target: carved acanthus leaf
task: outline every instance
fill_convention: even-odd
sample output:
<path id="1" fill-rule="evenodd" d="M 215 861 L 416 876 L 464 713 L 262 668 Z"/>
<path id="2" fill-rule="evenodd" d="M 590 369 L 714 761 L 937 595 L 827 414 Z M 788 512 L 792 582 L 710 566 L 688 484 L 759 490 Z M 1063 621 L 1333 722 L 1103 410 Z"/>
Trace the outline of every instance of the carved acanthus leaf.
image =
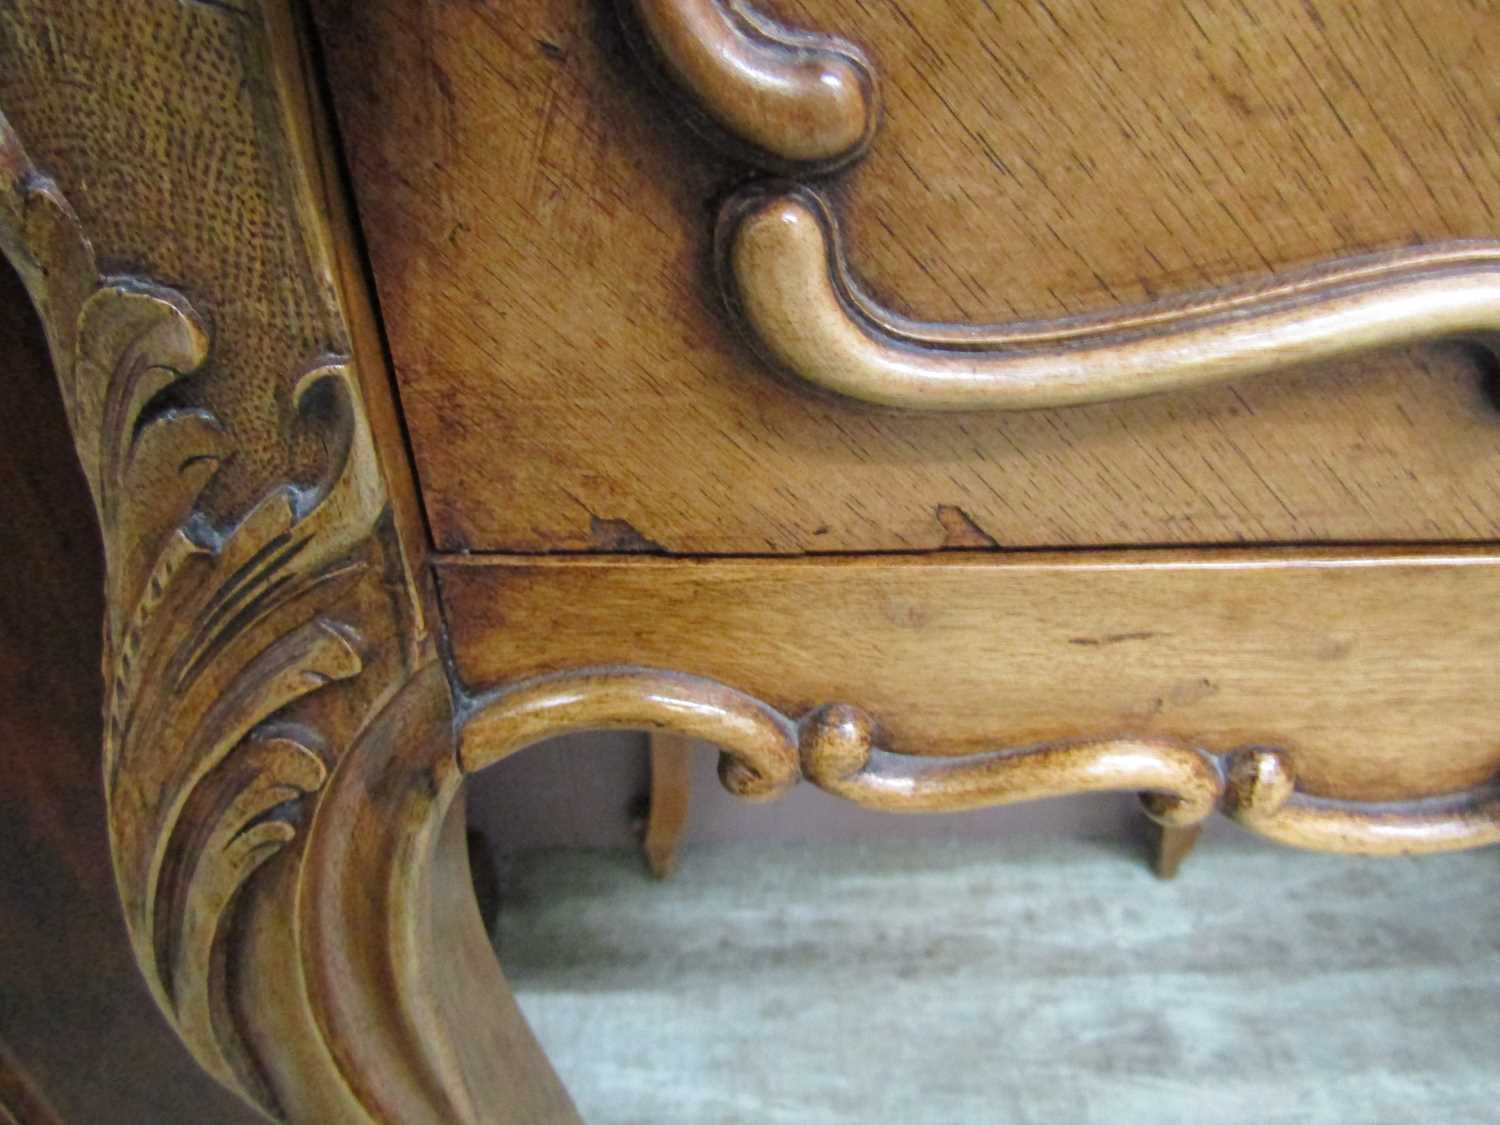
<path id="1" fill-rule="evenodd" d="M 235 440 L 211 413 L 178 405 L 168 390 L 203 367 L 210 355 L 210 333 L 181 292 L 137 279 L 99 277 L 94 251 L 62 193 L 31 165 L 14 134 L 0 118 L 0 246 L 17 265 L 46 326 L 79 454 L 99 512 L 107 562 L 105 781 L 117 877 L 133 944 L 155 995 L 206 1069 L 268 1108 L 275 1104 L 225 999 L 223 936 L 245 882 L 295 837 L 305 797 L 323 787 L 334 757 L 314 728 L 282 717 L 287 708 L 328 685 L 357 676 L 365 663 L 359 637 L 339 607 L 360 574 L 368 570 L 384 502 L 371 439 L 341 358 L 316 359 L 292 389 L 292 414 L 327 435 L 327 471 L 312 485 L 283 484 L 228 527 L 216 522 L 201 505 L 204 491 L 233 455 Z"/>

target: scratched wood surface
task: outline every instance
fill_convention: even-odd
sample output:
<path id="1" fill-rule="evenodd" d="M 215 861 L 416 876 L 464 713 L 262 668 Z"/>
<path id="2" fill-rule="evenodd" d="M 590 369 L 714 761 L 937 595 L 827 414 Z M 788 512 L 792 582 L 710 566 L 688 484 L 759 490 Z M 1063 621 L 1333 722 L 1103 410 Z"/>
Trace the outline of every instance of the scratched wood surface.
<path id="1" fill-rule="evenodd" d="M 751 173 L 696 138 L 642 71 L 604 0 L 488 5 L 316 0 L 320 35 L 435 538 L 442 550 L 649 550 L 770 553 L 1129 543 L 1485 539 L 1500 535 L 1500 422 L 1475 351 L 1447 344 L 1136 402 L 1006 416 L 901 416 L 822 397 L 773 376 L 730 326 L 714 283 L 709 248 L 716 204 Z M 1272 0 L 1262 4 L 858 3 L 853 0 L 767 0 L 764 10 L 790 23 L 846 35 L 867 50 L 882 81 L 884 120 L 866 157 L 826 184 L 848 230 L 851 265 L 875 297 L 908 315 L 964 321 L 1062 315 L 1242 280 L 1357 251 L 1499 234 L 1500 150 L 1489 127 L 1500 107 L 1482 47 L 1500 27 L 1494 5 Z"/>
<path id="2" fill-rule="evenodd" d="M 1489 683 L 1500 623 L 1482 612 L 1455 616 L 1454 605 L 1483 605 L 1500 594 L 1500 557 L 1472 550 L 1460 553 L 1409 552 L 1362 558 L 1353 552 L 1107 553 L 1000 559 L 958 554 L 921 558 L 670 560 L 637 557 L 439 560 L 438 569 L 459 677 L 476 689 L 584 664 L 629 664 L 667 668 L 720 681 L 797 718 L 825 704 L 848 703 L 869 713 L 883 730 L 879 745 L 908 754 L 959 754 L 1099 735 L 1176 738 L 1218 753 L 1247 745 L 1280 747 L 1291 755 L 1302 792 L 1363 802 L 1413 798 L 1479 787 L 1500 772 L 1500 745 Z"/>

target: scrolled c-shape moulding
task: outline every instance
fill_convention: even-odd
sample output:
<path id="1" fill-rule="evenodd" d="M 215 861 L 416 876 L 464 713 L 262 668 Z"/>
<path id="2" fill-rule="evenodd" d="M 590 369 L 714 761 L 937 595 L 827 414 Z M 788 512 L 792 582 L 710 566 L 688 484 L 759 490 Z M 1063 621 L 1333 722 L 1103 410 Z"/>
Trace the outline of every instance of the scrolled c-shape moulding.
<path id="1" fill-rule="evenodd" d="M 832 170 L 857 158 L 870 145 L 878 117 L 878 95 L 873 69 L 858 48 L 838 37 L 782 26 L 739 0 L 620 0 L 625 21 L 694 115 L 711 124 L 710 134 L 726 136 L 757 163 L 776 171 L 808 173 Z"/>
<path id="2" fill-rule="evenodd" d="M 1286 752 L 1270 748 L 1243 748 L 1227 756 L 1227 782 L 1223 803 L 1224 813 L 1246 829 L 1289 846 L 1316 851 L 1387 855 L 1430 854 L 1500 844 L 1500 786 L 1492 785 L 1457 793 L 1391 804 L 1350 802 L 1314 797 L 1296 791 L 1293 767 Z"/>
<path id="3" fill-rule="evenodd" d="M 1223 789 L 1222 776 L 1214 759 L 1182 744 L 1136 739 L 1094 740 L 947 758 L 899 755 L 877 748 L 878 728 L 869 714 L 847 704 L 825 705 L 796 723 L 760 701 L 717 681 L 677 672 L 635 667 L 600 667 L 553 674 L 523 681 L 469 701 L 459 739 L 459 758 L 465 772 L 474 772 L 547 738 L 587 729 L 640 729 L 666 731 L 714 743 L 721 748 L 720 775 L 727 789 L 741 797 L 764 800 L 782 795 L 804 777 L 821 788 L 867 807 L 899 812 L 957 811 L 1082 792 L 1143 791 L 1155 797 L 1151 815 L 1171 826 L 1195 824 L 1212 813 Z"/>
<path id="4" fill-rule="evenodd" d="M 1199 823 L 1213 813 L 1223 789 L 1223 776 L 1212 758 L 1192 748 L 1167 741 L 1124 738 L 1059 743 L 952 758 L 932 758 L 891 753 L 876 746 L 877 728 L 871 717 L 857 708 L 839 704 L 821 708 L 802 719 L 800 746 L 804 773 L 814 785 L 866 807 L 893 812 L 951 812 L 1087 792 L 1140 791 L 1154 797 L 1148 812 L 1162 824 L 1177 827 Z"/>
<path id="5" fill-rule="evenodd" d="M 826 791 L 872 809 L 902 813 L 953 812 L 1089 792 L 1138 791 L 1148 816 L 1168 828 L 1191 828 L 1218 809 L 1250 831 L 1302 849 L 1375 855 L 1397 855 L 1448 851 L 1500 843 L 1500 784 L 1434 798 L 1392 803 L 1336 801 L 1298 793 L 1289 753 L 1273 748 L 1245 747 L 1220 755 L 1181 742 L 1129 736 L 1071 740 L 947 757 L 892 752 L 879 746 L 879 723 L 862 709 L 845 703 L 825 704 L 795 721 L 745 693 L 706 677 L 653 668 L 610 666 L 563 671 L 524 680 L 465 701 L 459 716 L 458 756 L 463 772 L 474 772 L 547 738 L 587 729 L 665 730 L 720 746 L 720 777 L 731 792 L 754 800 L 779 797 L 804 778 Z"/>
<path id="6" fill-rule="evenodd" d="M 795 729 L 789 721 L 764 703 L 716 681 L 669 671 L 631 667 L 603 667 L 576 670 L 522 681 L 469 702 L 459 739 L 459 759 L 465 772 L 475 772 L 544 739 L 582 730 L 634 730 L 665 731 L 712 742 L 721 748 L 720 777 L 727 790 L 747 800 L 766 800 L 782 795 L 800 779 Z"/>
<path id="7" fill-rule="evenodd" d="M 823 197 L 802 185 L 774 184 L 747 187 L 724 204 L 716 237 L 721 282 L 727 302 L 769 361 L 808 383 L 861 402 L 908 410 L 1024 410 L 1106 401 L 1203 386 L 1385 347 L 1439 338 L 1471 338 L 1491 348 L 1500 329 L 1500 242 L 1469 241 L 1343 259 L 1260 286 L 1224 289 L 1110 313 L 999 325 L 942 324 L 916 321 L 882 307 L 859 287 L 846 263 L 836 218 Z"/>

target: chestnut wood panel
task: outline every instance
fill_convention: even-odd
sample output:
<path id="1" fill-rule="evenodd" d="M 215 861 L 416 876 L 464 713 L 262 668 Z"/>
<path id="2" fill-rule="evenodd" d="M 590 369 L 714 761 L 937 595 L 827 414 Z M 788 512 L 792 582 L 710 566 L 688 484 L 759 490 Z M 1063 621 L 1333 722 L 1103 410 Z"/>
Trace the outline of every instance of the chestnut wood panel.
<path id="1" fill-rule="evenodd" d="M 720 300 L 710 250 L 717 205 L 752 172 L 694 134 L 628 46 L 612 3 L 588 0 L 489 5 L 316 0 L 314 8 L 435 538 L 450 551 L 652 550 L 741 553 L 1254 541 L 1491 539 L 1500 534 L 1500 423 L 1472 349 L 1439 344 L 1266 377 L 1252 384 L 1025 415 L 895 415 L 824 396 L 776 377 L 739 336 Z M 1301 2 L 1104 5 L 1021 1 L 993 4 L 764 0 L 766 15 L 852 40 L 867 53 L 880 85 L 883 117 L 870 149 L 843 173 L 819 181 L 845 226 L 851 268 L 874 299 L 906 316 L 973 323 L 1098 311 L 1205 287 L 1266 281 L 1333 256 L 1499 234 L 1500 150 L 1489 127 L 1500 107 L 1480 46 L 1500 28 L 1493 5 Z"/>
<path id="2" fill-rule="evenodd" d="M 438 565 L 458 673 L 474 689 L 579 666 L 625 664 L 664 668 L 721 682 L 796 718 L 824 704 L 846 703 L 869 713 L 883 729 L 882 746 L 907 754 L 964 754 L 1071 738 L 1174 738 L 1220 753 L 1251 744 L 1281 748 L 1295 760 L 1299 790 L 1311 795 L 1377 802 L 1440 794 L 1482 785 L 1500 771 L 1500 731 L 1487 688 L 1500 642 L 1500 623 L 1487 613 L 1453 614 L 1454 605 L 1483 605 L 1500 594 L 1500 555 L 1473 551 L 1442 554 L 1408 552 L 1361 558 L 1349 552 L 1100 553 L 1084 557 L 1041 555 L 1000 561 L 956 554 L 927 559 L 661 561 L 648 558 L 441 560 Z"/>

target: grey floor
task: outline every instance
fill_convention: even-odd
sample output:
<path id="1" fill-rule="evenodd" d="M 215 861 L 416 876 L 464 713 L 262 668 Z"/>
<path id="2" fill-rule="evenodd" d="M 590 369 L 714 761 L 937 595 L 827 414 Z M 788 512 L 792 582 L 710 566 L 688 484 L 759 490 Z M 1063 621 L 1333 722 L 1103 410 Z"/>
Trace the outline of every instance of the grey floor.
<path id="1" fill-rule="evenodd" d="M 630 851 L 554 850 L 513 855 L 502 867 L 501 956 L 523 1008 L 590 1123 L 1026 1123 L 1431 1123 L 1500 1121 L 1500 857 L 1490 851 L 1421 859 L 1364 861 L 1275 850 L 1236 834 L 1205 841 L 1174 884 L 1156 882 L 1122 841 L 838 844 L 724 844 L 689 848 L 675 882 L 651 883 Z"/>

